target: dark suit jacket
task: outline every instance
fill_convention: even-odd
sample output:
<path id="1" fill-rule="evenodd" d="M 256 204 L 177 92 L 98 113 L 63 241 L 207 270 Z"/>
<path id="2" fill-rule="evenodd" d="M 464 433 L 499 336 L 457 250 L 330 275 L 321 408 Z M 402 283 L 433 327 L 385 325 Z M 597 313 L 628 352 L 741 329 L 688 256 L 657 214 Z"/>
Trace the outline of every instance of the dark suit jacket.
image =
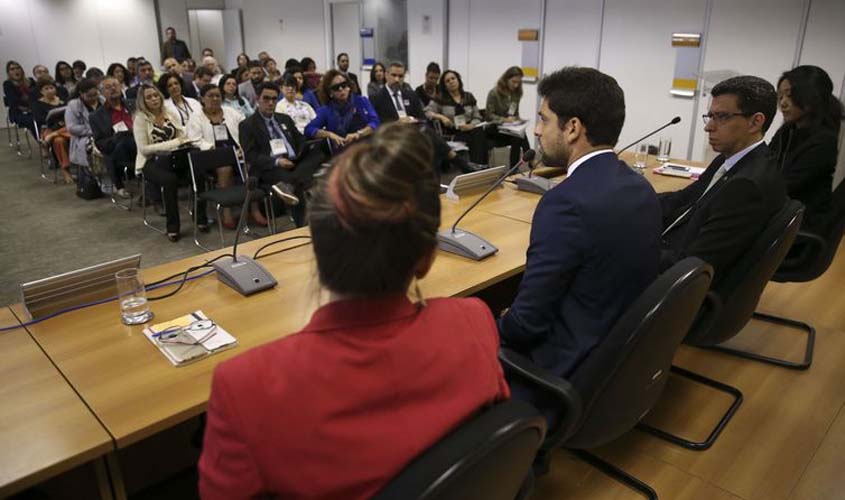
<path id="1" fill-rule="evenodd" d="M 714 282 L 719 281 L 726 270 L 739 259 L 763 230 L 767 222 L 786 203 L 786 192 L 784 183 L 769 149 L 764 143 L 747 154 L 705 194 L 701 197 L 713 176 L 726 159 L 723 155 L 718 156 L 708 167 L 698 180 L 681 191 L 660 194 L 664 228 L 668 226 L 690 207 L 695 206 L 679 224 L 663 237 L 663 251 L 661 257 L 661 269 L 668 268 L 675 262 L 688 256 L 696 256 L 712 265 L 715 271 Z"/>
<path id="2" fill-rule="evenodd" d="M 604 339 L 618 318 L 658 275 L 661 225 L 659 202 L 651 184 L 611 153 L 606 153 L 587 160 L 569 177 L 542 197 L 534 214 L 525 272 L 513 305 L 499 321 L 500 336 L 505 343 L 530 356 L 540 366 L 559 376 L 568 376 L 592 349 Z"/>
<path id="3" fill-rule="evenodd" d="M 372 99 L 372 104 L 383 123 L 397 121 L 399 117 L 393 102 L 393 98 L 392 91 L 385 85 Z M 426 119 L 421 102 L 415 92 L 407 85 L 401 89 L 403 104 L 408 115 L 422 121 L 426 121 Z"/>
<path id="4" fill-rule="evenodd" d="M 95 112 L 89 115 L 89 122 L 95 143 L 100 152 L 107 155 L 112 153 L 116 139 L 120 137 L 127 136 L 132 137 L 132 131 L 122 132 L 116 134 L 112 128 L 111 113 L 111 109 L 107 106 L 100 106 Z"/>
<path id="5" fill-rule="evenodd" d="M 832 183 L 838 157 L 838 136 L 834 131 L 821 127 L 812 126 L 798 129 L 793 125 L 786 124 L 777 131 L 769 145 L 777 160 L 777 165 L 784 178 L 790 198 L 796 199 L 805 205 L 805 212 L 801 228 L 814 232 L 824 231 L 832 212 Z"/>
<path id="6" fill-rule="evenodd" d="M 250 169 L 250 175 L 258 175 L 262 171 L 277 168 L 275 161 L 271 155 L 270 136 L 262 115 L 257 111 L 239 124 L 239 137 L 246 161 Z M 274 113 L 274 117 L 288 140 L 297 153 L 297 157 L 290 159 L 295 162 L 303 151 L 305 147 L 306 139 L 298 130 L 290 117 L 284 114 Z"/>

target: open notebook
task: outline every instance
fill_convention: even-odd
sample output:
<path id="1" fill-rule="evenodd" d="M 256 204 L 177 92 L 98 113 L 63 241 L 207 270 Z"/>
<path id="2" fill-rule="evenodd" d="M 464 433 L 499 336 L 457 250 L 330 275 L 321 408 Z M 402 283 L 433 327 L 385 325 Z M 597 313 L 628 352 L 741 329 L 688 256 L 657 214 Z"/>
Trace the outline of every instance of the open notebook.
<path id="1" fill-rule="evenodd" d="M 145 337 L 175 366 L 180 366 L 194 362 L 216 353 L 237 346 L 237 340 L 223 328 L 199 310 L 164 323 L 153 325 L 143 330 Z"/>

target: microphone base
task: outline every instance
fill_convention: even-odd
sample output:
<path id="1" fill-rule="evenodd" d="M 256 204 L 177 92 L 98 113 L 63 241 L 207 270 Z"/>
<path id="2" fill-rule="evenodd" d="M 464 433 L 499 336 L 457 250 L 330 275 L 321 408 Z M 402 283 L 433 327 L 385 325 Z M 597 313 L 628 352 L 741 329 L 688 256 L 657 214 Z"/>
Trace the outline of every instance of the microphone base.
<path id="1" fill-rule="evenodd" d="M 223 283 L 245 296 L 251 295 L 255 293 L 275 287 L 277 282 L 267 269 L 251 258 L 244 256 L 239 256 L 236 262 L 229 258 L 222 259 L 213 263 L 213 267 L 217 272 L 218 279 Z"/>
<path id="2" fill-rule="evenodd" d="M 537 176 L 532 176 L 530 177 L 516 177 L 516 185 L 518 190 L 523 191 L 540 194 L 542 195 L 553 187 L 552 181 L 546 178 Z"/>
<path id="3" fill-rule="evenodd" d="M 492 244 L 474 233 L 455 228 L 454 232 L 450 229 L 443 230 L 438 233 L 438 246 L 441 250 L 474 260 L 479 261 L 484 259 L 496 253 L 499 249 Z"/>

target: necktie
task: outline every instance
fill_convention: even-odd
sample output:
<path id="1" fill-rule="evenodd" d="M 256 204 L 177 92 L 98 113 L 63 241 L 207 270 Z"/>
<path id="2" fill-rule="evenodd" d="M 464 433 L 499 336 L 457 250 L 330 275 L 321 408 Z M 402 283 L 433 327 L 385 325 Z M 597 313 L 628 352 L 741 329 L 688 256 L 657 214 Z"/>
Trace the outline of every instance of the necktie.
<path id="1" fill-rule="evenodd" d="M 400 98 L 399 97 L 399 91 L 395 91 L 393 94 L 394 100 L 396 107 L 397 111 L 403 111 L 403 109 Z"/>
<path id="2" fill-rule="evenodd" d="M 678 217 L 663 231 L 662 236 L 664 236 L 681 222 L 692 210 L 695 206 L 706 194 L 725 174 L 727 171 L 723 163 L 716 171 L 707 187 L 699 198 L 685 211 Z"/>

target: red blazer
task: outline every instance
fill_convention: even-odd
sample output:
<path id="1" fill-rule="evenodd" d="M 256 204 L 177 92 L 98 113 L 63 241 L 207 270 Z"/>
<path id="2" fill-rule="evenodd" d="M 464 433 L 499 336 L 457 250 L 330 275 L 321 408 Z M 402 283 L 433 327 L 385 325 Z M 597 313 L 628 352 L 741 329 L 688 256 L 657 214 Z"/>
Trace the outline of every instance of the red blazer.
<path id="1" fill-rule="evenodd" d="M 496 326 L 490 311 L 479 299 L 432 299 L 421 309 L 401 295 L 386 298 L 349 300 L 330 303 L 317 310 L 303 331 L 252 350 L 217 366 L 213 379 L 203 451 L 199 464 L 201 498 L 208 499 L 238 499 L 266 493 L 284 498 L 333 499 L 368 498 L 380 490 L 406 464 L 485 405 L 510 397 L 497 354 L 499 344 Z"/>

